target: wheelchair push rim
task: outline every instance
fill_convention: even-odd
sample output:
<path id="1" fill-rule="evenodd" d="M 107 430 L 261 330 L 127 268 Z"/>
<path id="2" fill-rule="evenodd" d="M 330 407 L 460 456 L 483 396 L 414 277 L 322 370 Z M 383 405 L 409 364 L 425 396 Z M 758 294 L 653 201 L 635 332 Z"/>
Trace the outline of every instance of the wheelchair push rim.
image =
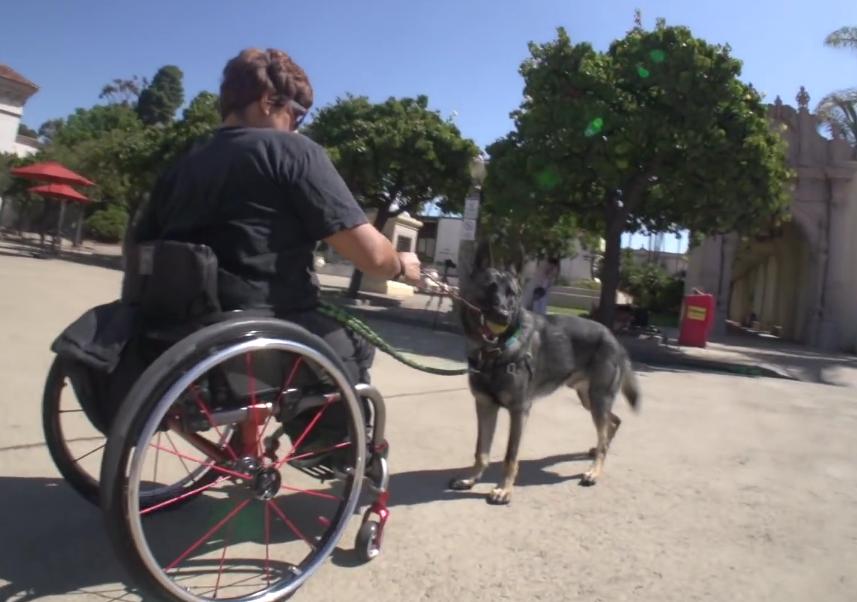
<path id="1" fill-rule="evenodd" d="M 190 601 L 221 599 L 271 601 L 290 596 L 318 569 L 334 549 L 358 503 L 365 465 L 366 429 L 355 391 L 340 369 L 322 353 L 303 343 L 276 338 L 257 337 L 224 345 L 194 365 L 182 367 L 183 372 L 151 408 L 136 438 L 132 435 L 126 464 L 127 492 L 123 499 L 129 542 L 151 582 L 171 599 Z M 290 441 L 288 454 L 272 457 L 261 441 L 276 440 L 269 430 L 282 434 L 275 419 L 280 410 L 275 403 L 256 403 L 251 383 L 251 404 L 235 415 L 241 419 L 231 425 L 241 436 L 239 446 L 208 446 L 197 440 L 197 455 L 184 454 L 185 461 L 195 461 L 217 475 L 211 483 L 146 508 L 140 495 L 148 458 L 163 446 L 152 444 L 168 423 L 175 430 L 170 413 L 202 377 L 233 359 L 246 358 L 249 382 L 253 383 L 251 364 L 255 353 L 272 351 L 294 355 L 296 367 L 302 360 L 330 376 L 337 391 L 328 393 L 301 434 Z M 328 450 L 306 452 L 302 446 L 321 416 L 334 403 L 343 403 L 349 411 L 348 442 L 333 447 L 342 448 L 350 463 L 324 491 L 308 488 L 291 469 L 294 462 Z M 177 518 L 180 528 L 163 528 L 176 512 L 190 517 L 195 506 L 211 503 L 211 515 L 202 520 Z M 201 499 L 174 512 L 152 513 L 156 510 L 179 506 L 188 494 Z M 214 414 L 204 407 L 203 412 L 214 430 L 227 414 Z M 299 508 L 310 508 L 304 519 L 301 523 Z M 233 596 L 237 589 L 252 589 L 249 593 Z M 283 381 L 280 398 L 291 383 Z M 172 540 L 184 539 L 176 548 Z M 193 442 L 193 432 L 186 438 Z"/>

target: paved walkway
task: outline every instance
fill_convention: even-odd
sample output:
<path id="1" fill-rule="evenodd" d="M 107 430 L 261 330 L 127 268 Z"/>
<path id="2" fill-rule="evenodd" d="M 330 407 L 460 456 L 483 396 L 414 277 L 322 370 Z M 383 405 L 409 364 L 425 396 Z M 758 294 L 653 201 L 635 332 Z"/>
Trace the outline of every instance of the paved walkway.
<path id="1" fill-rule="evenodd" d="M 496 463 L 473 492 L 446 492 L 445 483 L 471 461 L 475 435 L 474 407 L 463 377 L 437 377 L 408 369 L 381 355 L 372 374 L 388 400 L 392 474 L 392 512 L 382 556 L 367 566 L 356 566 L 351 550 L 356 519 L 331 560 L 295 599 L 325 602 L 371 598 L 380 602 L 469 600 L 660 601 L 713 600 L 851 602 L 857 589 L 857 443 L 857 404 L 851 389 L 767 378 L 749 378 L 640 365 L 643 411 L 634 416 L 623 402 L 615 407 L 624 422 L 609 455 L 605 478 L 594 489 L 576 486 L 588 463 L 580 454 L 595 442 L 591 420 L 567 391 L 560 391 L 536 404 L 523 442 L 521 471 L 511 507 L 490 507 L 483 500 L 500 471 Z M 0 600 L 138 600 L 106 539 L 99 511 L 77 497 L 58 476 L 41 441 L 40 390 L 51 356 L 47 346 L 60 329 L 90 306 L 115 298 L 119 283 L 119 272 L 75 263 L 0 255 L 0 433 L 0 536 Z M 463 360 L 460 337 L 383 320 L 371 321 L 384 337 L 428 363 L 455 366 Z M 493 459 L 501 458 L 508 424 L 502 415 Z"/>

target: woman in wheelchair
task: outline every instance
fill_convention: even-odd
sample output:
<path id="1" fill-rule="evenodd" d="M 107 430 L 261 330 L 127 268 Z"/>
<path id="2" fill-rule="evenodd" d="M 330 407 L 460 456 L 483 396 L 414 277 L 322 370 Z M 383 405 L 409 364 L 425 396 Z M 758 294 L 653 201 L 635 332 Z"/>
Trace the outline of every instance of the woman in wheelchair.
<path id="1" fill-rule="evenodd" d="M 296 131 L 313 103 L 313 91 L 306 73 L 283 51 L 248 49 L 226 63 L 219 95 L 223 126 L 181 158 L 158 181 L 147 203 L 138 213 L 126 241 L 122 301 L 89 311 L 58 338 L 53 347 L 58 355 L 46 385 L 43 417 L 49 449 L 64 476 L 80 493 L 101 504 L 118 555 L 137 582 L 152 596 L 173 600 L 205 600 L 229 594 L 234 599 L 277 600 L 294 592 L 332 551 L 358 501 L 363 474 L 373 473 L 380 499 L 370 510 L 381 517 L 378 524 L 365 517 L 357 538 L 362 558 L 376 555 L 386 514 L 386 465 L 383 435 L 384 404 L 368 380 L 375 349 L 317 311 L 321 294 L 312 259 L 316 244 L 323 240 L 358 269 L 374 277 L 420 282 L 420 263 L 413 253 L 397 253 L 389 240 L 370 224 L 322 147 Z M 70 436 L 61 426 L 61 393 L 67 380 L 92 424 L 108 436 L 98 482 L 78 464 L 92 452 L 76 457 L 69 451 Z M 198 497 L 213 504 L 209 513 L 221 518 L 203 529 L 194 518 L 182 519 L 167 529 L 161 523 Z M 276 496 L 293 491 L 290 509 L 334 503 L 326 516 L 311 509 L 312 524 L 299 526 Z M 255 537 L 227 525 L 252 502 L 260 505 Z M 294 539 L 310 546 L 293 559 L 278 559 L 273 549 Z M 324 481 L 334 478 L 344 482 L 340 490 L 319 490 L 299 483 L 303 473 Z M 141 321 L 147 344 L 134 352 L 125 342 Z M 231 540 L 241 535 L 242 560 L 229 565 Z M 161 452 L 176 465 L 179 476 L 167 480 Z M 256 545 L 257 560 L 249 562 L 249 545 Z M 283 433 L 289 437 L 288 448 L 278 441 Z M 287 534 L 278 541 L 275 526 Z M 289 466 L 301 474 L 285 474 Z"/>

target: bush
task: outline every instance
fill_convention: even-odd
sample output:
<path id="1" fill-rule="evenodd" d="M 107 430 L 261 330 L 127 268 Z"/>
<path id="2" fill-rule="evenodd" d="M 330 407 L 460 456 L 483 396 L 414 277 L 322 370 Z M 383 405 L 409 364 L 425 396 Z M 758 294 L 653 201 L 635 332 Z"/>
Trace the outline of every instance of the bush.
<path id="1" fill-rule="evenodd" d="M 622 261 L 620 275 L 620 288 L 633 296 L 636 305 L 657 312 L 679 312 L 684 292 L 684 279 L 679 276 L 669 276 L 661 266 L 653 263 L 636 263 L 630 252 L 625 252 Z"/>
<path id="2" fill-rule="evenodd" d="M 90 236 L 98 241 L 114 243 L 119 242 L 123 239 L 129 220 L 128 214 L 126 209 L 118 205 L 109 205 L 108 207 L 99 210 L 92 214 L 85 222 L 87 231 Z"/>

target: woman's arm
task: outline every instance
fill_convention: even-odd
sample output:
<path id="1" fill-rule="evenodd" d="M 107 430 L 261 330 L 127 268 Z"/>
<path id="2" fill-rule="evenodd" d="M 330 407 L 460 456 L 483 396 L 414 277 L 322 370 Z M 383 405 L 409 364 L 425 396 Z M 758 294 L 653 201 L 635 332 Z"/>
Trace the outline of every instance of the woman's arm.
<path id="1" fill-rule="evenodd" d="M 391 279 L 401 276 L 407 283 L 418 284 L 420 280 L 420 262 L 414 253 L 397 253 L 391 242 L 372 225 L 365 223 L 353 228 L 342 230 L 326 238 L 325 242 L 331 246 L 339 255 L 353 263 L 357 269 L 373 277 Z"/>

